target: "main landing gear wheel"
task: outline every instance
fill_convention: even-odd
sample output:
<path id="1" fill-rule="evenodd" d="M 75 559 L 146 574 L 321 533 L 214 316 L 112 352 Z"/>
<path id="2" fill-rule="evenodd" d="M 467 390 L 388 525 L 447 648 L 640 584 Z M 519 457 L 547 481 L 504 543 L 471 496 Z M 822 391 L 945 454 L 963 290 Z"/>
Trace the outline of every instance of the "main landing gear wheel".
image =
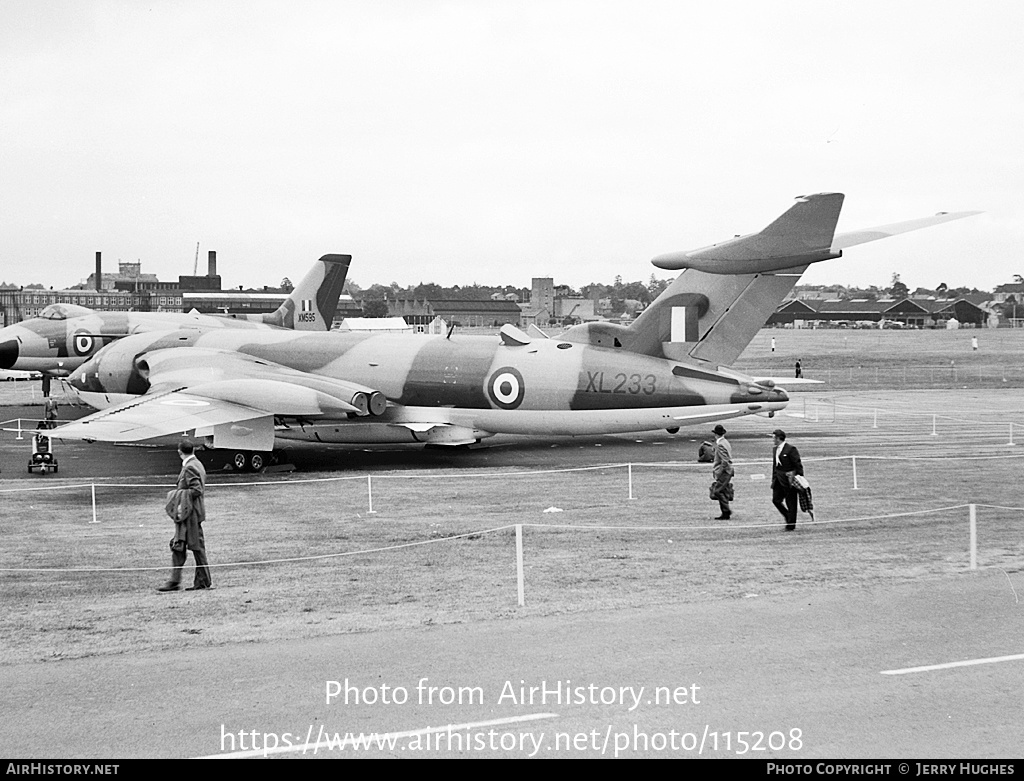
<path id="1" fill-rule="evenodd" d="M 257 472 L 262 470 L 266 465 L 266 460 L 263 453 L 259 452 L 246 452 L 240 451 L 235 453 L 232 459 L 232 465 L 236 471 L 246 471 Z"/>

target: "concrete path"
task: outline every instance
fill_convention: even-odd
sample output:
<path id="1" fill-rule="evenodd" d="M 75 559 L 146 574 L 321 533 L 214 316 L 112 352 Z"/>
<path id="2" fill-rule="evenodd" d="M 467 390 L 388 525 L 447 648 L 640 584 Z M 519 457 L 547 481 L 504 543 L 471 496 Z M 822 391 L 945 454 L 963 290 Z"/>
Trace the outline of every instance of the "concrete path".
<path id="1" fill-rule="evenodd" d="M 296 641 L 0 667 L 4 727 L 0 728 L 0 753 L 16 758 L 196 757 L 225 753 L 240 756 L 270 748 L 285 756 L 332 756 L 697 756 L 744 756 L 762 758 L 1010 758 L 1024 755 L 1019 696 L 1024 675 L 1024 575 L 989 570 L 880 591 L 821 591 L 796 597 L 766 598 L 443 626 Z M 347 732 L 390 735 L 380 749 L 330 748 L 322 741 Z M 905 672 L 909 668 L 971 661 L 977 663 Z"/>

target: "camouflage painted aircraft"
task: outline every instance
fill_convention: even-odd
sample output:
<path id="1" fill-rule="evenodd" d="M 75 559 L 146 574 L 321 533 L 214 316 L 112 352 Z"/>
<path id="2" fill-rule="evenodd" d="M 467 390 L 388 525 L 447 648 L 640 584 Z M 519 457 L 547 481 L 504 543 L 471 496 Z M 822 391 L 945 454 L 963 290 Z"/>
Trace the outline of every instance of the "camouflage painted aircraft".
<path id="1" fill-rule="evenodd" d="M 659 430 L 754 414 L 773 415 L 787 406 L 788 395 L 770 379 L 753 377 L 729 368 L 811 263 L 839 256 L 844 247 L 963 217 L 970 213 L 948 214 L 835 236 L 843 194 L 820 194 L 804 197 L 763 231 L 696 251 L 661 256 L 653 261 L 661 268 L 683 269 L 675 281 L 631 324 L 589 323 L 573 327 L 553 339 L 535 339 L 506 324 L 498 336 L 432 336 L 336 332 L 303 334 L 222 330 L 149 333 L 126 337 L 104 348 L 72 376 L 71 382 L 84 400 L 101 411 L 55 430 L 56 438 L 125 442 L 188 434 L 215 448 L 237 449 L 236 464 L 259 466 L 278 440 L 304 440 L 323 443 L 420 442 L 437 445 L 466 445 L 497 434 L 581 435 Z"/>
<path id="2" fill-rule="evenodd" d="M 247 315 L 209 315 L 196 313 L 146 312 L 102 312 L 71 304 L 52 304 L 43 309 L 40 315 L 0 329 L 0 368 L 42 372 L 45 377 L 66 377 L 107 343 L 132 334 L 188 328 L 204 330 L 272 328 L 307 331 L 329 331 L 352 256 L 330 254 L 321 257 L 274 313 Z"/>

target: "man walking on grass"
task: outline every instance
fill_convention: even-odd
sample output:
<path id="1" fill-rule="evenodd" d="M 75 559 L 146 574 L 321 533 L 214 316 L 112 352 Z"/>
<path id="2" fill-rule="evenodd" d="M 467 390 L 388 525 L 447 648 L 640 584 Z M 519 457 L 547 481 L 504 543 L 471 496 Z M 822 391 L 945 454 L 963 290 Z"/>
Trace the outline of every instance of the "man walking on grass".
<path id="1" fill-rule="evenodd" d="M 773 433 L 773 463 L 771 484 L 773 495 L 773 503 L 785 519 L 785 531 L 795 530 L 797 513 L 799 508 L 799 500 L 797 488 L 792 479 L 796 475 L 804 475 L 800 456 L 796 447 L 786 442 L 786 434 L 782 429 L 776 429 Z"/>
<path id="2" fill-rule="evenodd" d="M 206 552 L 202 524 L 205 519 L 205 503 L 204 499 L 206 474 L 205 468 L 195 455 L 193 443 L 184 440 L 178 447 L 178 453 L 182 463 L 176 486 L 168 495 L 167 513 L 175 520 L 175 536 L 171 541 L 172 567 L 169 580 L 157 590 L 163 592 L 180 590 L 183 569 L 187 556 L 187 550 L 192 550 L 195 561 L 195 578 L 192 586 L 186 590 L 210 589 L 212 585 Z"/>

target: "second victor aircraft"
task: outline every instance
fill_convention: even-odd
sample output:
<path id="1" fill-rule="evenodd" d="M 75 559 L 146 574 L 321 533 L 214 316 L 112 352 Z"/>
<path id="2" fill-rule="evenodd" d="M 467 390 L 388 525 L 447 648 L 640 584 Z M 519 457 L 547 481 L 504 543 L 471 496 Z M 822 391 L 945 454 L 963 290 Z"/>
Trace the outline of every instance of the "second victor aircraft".
<path id="1" fill-rule="evenodd" d="M 0 329 L 0 369 L 42 372 L 45 380 L 53 377 L 65 377 L 111 341 L 132 334 L 185 328 L 205 330 L 218 329 L 284 329 L 306 331 L 325 331 L 330 329 L 347 274 L 351 255 L 322 255 L 275 312 L 250 315 L 201 314 L 197 312 L 97 311 L 73 304 L 57 303 L 45 307 L 38 315 Z"/>
<path id="2" fill-rule="evenodd" d="M 977 212 L 949 213 L 850 233 L 834 234 L 844 195 L 827 193 L 803 197 L 764 230 L 698 250 L 655 257 L 655 266 L 683 271 L 632 324 L 589 323 L 575 326 L 554 339 L 534 339 L 512 326 L 504 325 L 499 336 L 422 336 L 356 333 L 298 333 L 282 331 L 184 330 L 128 336 L 104 348 L 72 375 L 71 382 L 84 400 L 101 411 L 53 431 L 56 438 L 126 442 L 188 433 L 213 448 L 234 448 L 255 467 L 279 440 L 298 439 L 324 443 L 420 442 L 437 445 L 465 445 L 498 434 L 582 435 L 668 429 L 753 414 L 773 414 L 787 407 L 788 395 L 770 379 L 753 377 L 729 368 L 811 263 L 838 257 L 845 247 L 964 217 Z"/>

